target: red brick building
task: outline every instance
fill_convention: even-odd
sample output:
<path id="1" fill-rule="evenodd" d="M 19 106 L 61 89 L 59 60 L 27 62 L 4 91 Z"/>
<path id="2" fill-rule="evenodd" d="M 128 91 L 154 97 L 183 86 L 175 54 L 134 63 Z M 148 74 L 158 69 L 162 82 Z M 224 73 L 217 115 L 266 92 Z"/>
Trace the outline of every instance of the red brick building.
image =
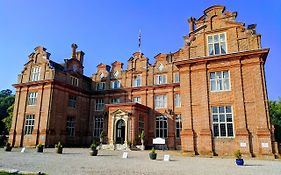
<path id="1" fill-rule="evenodd" d="M 184 46 L 174 53 L 156 55 L 154 63 L 150 63 L 148 58 L 142 53 L 138 52 L 134 53 L 127 63 L 127 69 L 123 69 L 123 63 L 116 61 L 110 66 L 105 64 L 98 64 L 96 73 L 89 77 L 83 75 L 83 66 L 84 52 L 76 50 L 78 45 L 72 44 L 72 56 L 61 64 L 56 63 L 50 60 L 50 54 L 42 47 L 37 47 L 34 52 L 29 55 L 29 59 L 18 78 L 18 83 L 14 85 L 16 89 L 16 96 L 13 120 L 9 140 L 14 146 L 33 146 L 39 143 L 46 145 L 53 145 L 59 141 L 68 145 L 87 145 L 91 143 L 94 137 L 99 137 L 101 131 L 104 131 L 107 145 L 112 148 L 116 148 L 116 146 L 127 147 L 129 143 L 136 145 L 140 144 L 139 136 L 142 130 L 145 132 L 145 144 L 152 146 L 152 138 L 161 137 L 165 139 L 167 147 L 171 149 L 180 149 L 188 154 L 217 155 L 231 155 L 237 149 L 250 156 L 269 155 L 275 154 L 273 132 L 269 117 L 264 69 L 264 65 L 269 49 L 261 48 L 261 35 L 256 33 L 256 24 L 245 27 L 244 23 L 236 22 L 237 13 L 227 11 L 224 6 L 213 6 L 204 10 L 204 14 L 196 20 L 193 16 L 188 20 L 190 31 L 184 38 Z"/>

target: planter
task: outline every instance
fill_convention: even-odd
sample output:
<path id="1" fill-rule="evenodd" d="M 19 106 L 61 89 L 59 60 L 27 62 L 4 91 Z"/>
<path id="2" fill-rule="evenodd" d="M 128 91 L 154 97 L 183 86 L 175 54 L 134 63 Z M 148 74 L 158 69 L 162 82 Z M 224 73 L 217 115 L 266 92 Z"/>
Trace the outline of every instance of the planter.
<path id="1" fill-rule="evenodd" d="M 43 153 L 43 147 L 37 147 L 37 152 L 42 153 Z"/>
<path id="2" fill-rule="evenodd" d="M 90 150 L 90 155 L 93 156 L 97 156 L 98 152 L 98 150 Z"/>
<path id="3" fill-rule="evenodd" d="M 150 151 L 149 156 L 151 160 L 155 160 L 157 157 L 157 153 L 153 153 L 151 152 Z"/>
<path id="4" fill-rule="evenodd" d="M 63 148 L 56 148 L 56 153 L 61 154 L 62 154 Z"/>
<path id="5" fill-rule="evenodd" d="M 244 164 L 244 160 L 242 159 L 236 159 L 236 164 L 239 166 L 243 166 Z"/>
<path id="6" fill-rule="evenodd" d="M 4 150 L 10 152 L 12 149 L 12 147 L 10 146 L 6 146 L 5 145 Z"/>

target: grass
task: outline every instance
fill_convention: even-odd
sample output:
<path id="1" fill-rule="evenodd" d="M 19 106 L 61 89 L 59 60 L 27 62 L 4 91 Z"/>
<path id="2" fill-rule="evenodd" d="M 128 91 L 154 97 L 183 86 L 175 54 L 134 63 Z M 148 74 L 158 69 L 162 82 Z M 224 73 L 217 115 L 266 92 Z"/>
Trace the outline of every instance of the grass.
<path id="1" fill-rule="evenodd" d="M 0 175 L 38 175 L 38 173 L 27 174 L 15 173 L 10 173 L 2 171 L 0 171 Z M 42 173 L 39 175 L 46 175 L 48 174 Z"/>

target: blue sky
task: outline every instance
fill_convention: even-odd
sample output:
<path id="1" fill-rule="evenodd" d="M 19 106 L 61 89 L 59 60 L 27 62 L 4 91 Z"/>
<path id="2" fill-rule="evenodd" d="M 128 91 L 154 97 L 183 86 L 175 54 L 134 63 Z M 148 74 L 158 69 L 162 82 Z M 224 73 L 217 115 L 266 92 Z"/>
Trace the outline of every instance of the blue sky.
<path id="1" fill-rule="evenodd" d="M 23 70 L 23 65 L 27 62 L 28 56 L 36 46 L 41 45 L 47 48 L 47 51 L 51 53 L 51 59 L 57 62 L 63 62 L 63 59 L 70 57 L 71 53 L 70 45 L 77 42 L 78 50 L 82 50 L 86 53 L 84 63 L 86 76 L 91 76 L 96 70 L 96 66 L 102 62 L 110 65 L 115 60 L 119 60 L 126 64 L 131 54 L 138 50 L 138 32 L 140 28 L 142 32 L 142 52 L 149 58 L 151 63 L 155 62 L 153 57 L 159 53 L 167 53 L 176 51 L 183 46 L 183 36 L 188 33 L 188 28 L 187 19 L 191 16 L 197 18 L 203 15 L 203 10 L 210 6 L 217 4 L 221 5 L 225 5 L 227 10 L 238 12 L 237 21 L 244 22 L 246 25 L 256 23 L 258 33 L 262 34 L 262 47 L 271 49 L 266 64 L 266 76 L 269 99 L 278 99 L 281 95 L 281 75 L 280 71 L 281 65 L 281 51 L 280 47 L 281 37 L 281 1 L 268 1 L 246 0 L 224 1 L 200 0 L 196 1 L 176 0 L 114 0 L 110 1 L 104 0 L 82 0 L 78 1 L 70 0 L 50 0 L 46 1 L 24 0 L 2 0 L 0 3 L 0 51 L 1 55 L 0 84 L 0 90 L 9 88 L 15 91 L 11 85 L 16 82 L 18 73 Z"/>

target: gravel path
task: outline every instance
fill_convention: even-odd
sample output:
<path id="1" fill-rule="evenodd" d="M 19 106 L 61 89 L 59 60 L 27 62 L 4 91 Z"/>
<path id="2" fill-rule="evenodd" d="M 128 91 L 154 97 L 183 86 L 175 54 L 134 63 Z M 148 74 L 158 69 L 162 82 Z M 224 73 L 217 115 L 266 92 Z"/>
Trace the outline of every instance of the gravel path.
<path id="1" fill-rule="evenodd" d="M 86 174 L 115 175 L 165 175 L 163 174 L 186 175 L 190 174 L 195 175 L 209 174 L 220 175 L 234 174 L 239 175 L 262 175 L 266 174 L 271 175 L 281 175 L 281 160 L 265 160 L 249 159 L 245 160 L 245 166 L 236 166 L 234 160 L 230 158 L 216 158 L 186 157 L 182 156 L 177 152 L 169 152 L 157 151 L 158 155 L 156 161 L 149 160 L 148 151 L 128 151 L 128 159 L 122 159 L 123 151 L 113 151 L 103 150 L 95 157 L 89 156 L 89 149 L 77 148 L 65 148 L 63 154 L 61 155 L 55 153 L 55 149 L 49 148 L 51 149 L 44 149 L 44 153 L 36 153 L 36 149 L 26 149 L 25 153 L 20 153 L 20 149 L 13 149 L 12 152 L 4 152 L 3 148 L 0 151 L 0 169 L 17 169 L 21 171 L 45 172 L 51 175 L 82 175 Z M 163 160 L 164 154 L 169 153 L 171 156 L 171 161 L 167 162 Z"/>

